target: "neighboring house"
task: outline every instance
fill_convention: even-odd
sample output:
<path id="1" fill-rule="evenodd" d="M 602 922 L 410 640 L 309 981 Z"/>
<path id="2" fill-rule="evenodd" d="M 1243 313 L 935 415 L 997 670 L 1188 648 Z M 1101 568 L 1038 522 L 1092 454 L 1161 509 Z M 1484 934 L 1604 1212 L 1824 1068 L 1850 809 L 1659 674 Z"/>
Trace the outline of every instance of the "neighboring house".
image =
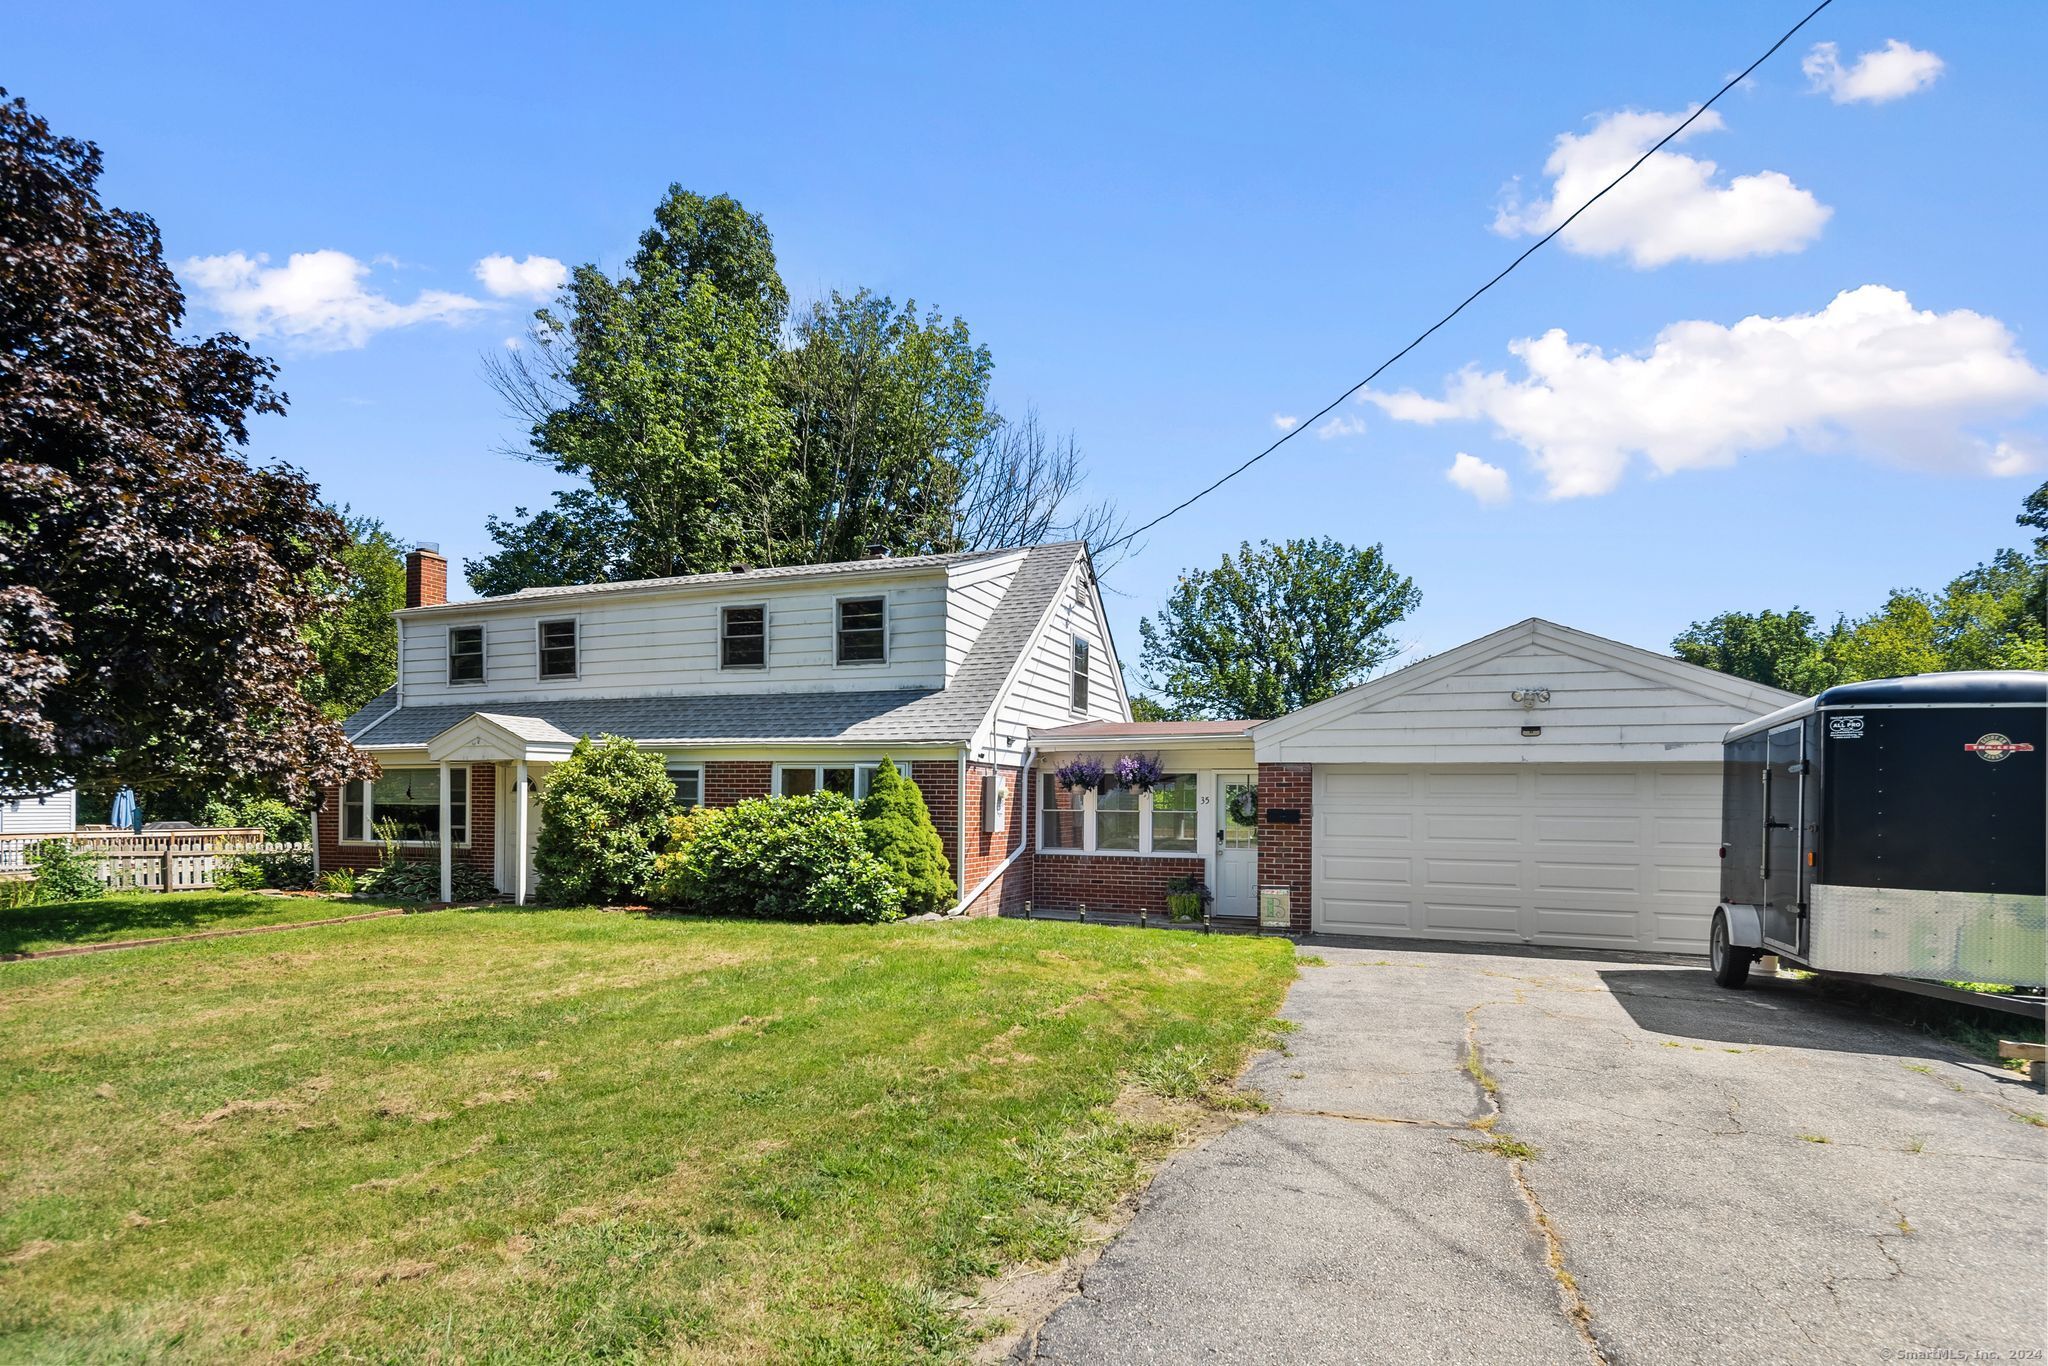
<path id="1" fill-rule="evenodd" d="M 864 797 L 873 768 L 886 756 L 906 769 L 925 795 L 971 910 L 1027 899 L 1030 888 L 1002 873 L 1023 850 L 1025 825 L 1016 794 L 1031 730 L 1081 720 L 1126 720 L 1129 708 L 1085 546 L 1068 543 L 1020 549 L 754 569 L 658 580 L 544 589 L 467 602 L 446 602 L 446 560 L 425 547 L 408 556 L 408 607 L 399 613 L 399 683 L 345 722 L 350 739 L 380 762 L 382 777 L 327 792 L 316 818 L 320 866 L 369 868 L 379 860 L 379 829 L 396 830 L 403 848 L 465 864 L 520 900 L 532 892 L 531 853 L 540 822 L 532 791 L 583 735 L 617 734 L 664 756 L 681 804 L 725 805 L 747 797 L 831 790 Z"/>
<path id="2" fill-rule="evenodd" d="M 69 834 L 76 830 L 76 798 L 74 790 L 62 789 L 53 792 L 0 800 L 0 836 L 36 834 Z"/>
<path id="3" fill-rule="evenodd" d="M 1534 618 L 1368 682 L 1285 718 L 1253 722 L 1081 724 L 1037 730 L 1035 898 L 1037 905 L 1163 911 L 1167 880 L 1198 872 L 1215 892 L 1217 915 L 1252 917 L 1259 887 L 1285 889 L 1294 931 L 1702 953 L 1717 897 L 1722 736 L 1728 728 L 1795 700 L 1795 695 Z M 1150 794 L 1064 792 L 1052 774 L 1076 756 L 1111 764 L 1123 753 L 1156 754 L 1172 777 Z M 1231 819 L 1230 794 L 1249 783 L 1255 788 L 1255 821 Z"/>

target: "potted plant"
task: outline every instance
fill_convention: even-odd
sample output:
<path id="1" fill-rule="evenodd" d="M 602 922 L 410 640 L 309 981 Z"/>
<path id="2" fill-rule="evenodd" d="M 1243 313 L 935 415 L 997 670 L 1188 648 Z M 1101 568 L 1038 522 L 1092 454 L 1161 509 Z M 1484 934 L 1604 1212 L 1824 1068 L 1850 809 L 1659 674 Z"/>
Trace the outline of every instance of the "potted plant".
<path id="1" fill-rule="evenodd" d="M 1115 767 L 1116 782 L 1123 787 L 1148 794 L 1164 778 L 1163 767 L 1158 757 L 1139 754 L 1126 754 L 1119 759 Z"/>
<path id="2" fill-rule="evenodd" d="M 1111 776 L 1099 761 L 1091 756 L 1081 756 L 1071 760 L 1055 770 L 1054 777 L 1059 786 L 1066 790 L 1089 790 L 1106 791 L 1111 784 Z"/>
<path id="3" fill-rule="evenodd" d="M 1166 898 L 1169 917 L 1175 922 L 1194 922 L 1202 920 L 1214 897 L 1200 876 L 1191 874 L 1173 879 L 1167 883 Z"/>

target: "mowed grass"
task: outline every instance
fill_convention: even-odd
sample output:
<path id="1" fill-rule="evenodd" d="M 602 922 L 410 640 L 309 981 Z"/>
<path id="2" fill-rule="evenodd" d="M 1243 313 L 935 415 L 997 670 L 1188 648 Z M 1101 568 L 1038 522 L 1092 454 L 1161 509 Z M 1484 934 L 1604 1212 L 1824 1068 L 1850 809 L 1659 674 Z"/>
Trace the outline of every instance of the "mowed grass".
<path id="1" fill-rule="evenodd" d="M 1112 1105 L 1128 1085 L 1188 1098 L 1225 1082 L 1267 1034 L 1294 965 L 1287 942 L 1001 920 L 872 928 L 661 920 L 590 911 L 440 913 L 0 967 L 0 1359 L 744 1360 L 900 1361 L 956 1356 L 986 1327 L 959 1313 L 957 1296 L 1002 1264 L 1059 1257 L 1171 1141 L 1167 1122 L 1126 1123 Z"/>
<path id="2" fill-rule="evenodd" d="M 108 895 L 94 900 L 0 908 L 0 954 L 32 953 L 71 945 L 158 937 L 322 919 L 373 911 L 391 904 L 308 897 L 285 897 L 233 892 L 196 892 L 165 895 L 150 893 Z"/>

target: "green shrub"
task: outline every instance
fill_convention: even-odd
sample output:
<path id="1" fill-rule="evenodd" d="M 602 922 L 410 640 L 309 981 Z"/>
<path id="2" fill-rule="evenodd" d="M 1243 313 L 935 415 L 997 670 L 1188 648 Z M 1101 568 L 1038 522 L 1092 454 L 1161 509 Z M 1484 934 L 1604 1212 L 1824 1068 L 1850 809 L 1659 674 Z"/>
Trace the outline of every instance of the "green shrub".
<path id="1" fill-rule="evenodd" d="M 263 796 L 229 796 L 210 799 L 205 805 L 201 814 L 202 822 L 208 826 L 224 828 L 253 828 L 262 830 L 267 840 L 273 842 L 302 842 L 311 838 L 307 813 L 295 811 L 280 799 Z"/>
<path id="2" fill-rule="evenodd" d="M 32 878 L 22 877 L 0 878 L 0 912 L 34 903 L 35 883 Z"/>
<path id="3" fill-rule="evenodd" d="M 954 903 L 959 891 L 951 875 L 943 843 L 918 787 L 885 758 L 874 773 L 869 796 L 860 807 L 866 842 L 903 891 L 903 912 L 915 915 L 945 910 Z"/>
<path id="4" fill-rule="evenodd" d="M 437 854 L 417 862 L 396 861 L 359 876 L 355 883 L 356 894 L 381 900 L 422 903 L 439 901 L 441 897 L 440 865 Z M 452 870 L 453 899 L 457 902 L 494 900 L 498 893 L 491 880 L 463 863 L 457 862 Z"/>
<path id="5" fill-rule="evenodd" d="M 27 850 L 26 859 L 36 873 L 31 901 L 37 905 L 99 898 L 104 890 L 97 876 L 97 861 L 61 838 L 36 842 Z"/>
<path id="6" fill-rule="evenodd" d="M 323 871 L 317 880 L 318 889 L 328 894 L 346 896 L 356 894 L 361 879 L 356 870 L 349 868 L 337 868 Z"/>
<path id="7" fill-rule="evenodd" d="M 265 886 L 262 867 L 255 858 L 246 856 L 233 859 L 222 864 L 215 869 L 213 880 L 214 889 L 222 891 L 251 890 Z"/>
<path id="8" fill-rule="evenodd" d="M 903 893 L 887 869 L 869 849 L 857 809 L 850 800 L 837 794 L 821 793 L 797 797 L 752 799 L 721 810 L 691 813 L 674 824 L 671 847 L 658 861 L 653 892 L 659 900 L 703 913 L 741 917 L 846 922 L 881 922 L 901 917 Z"/>
<path id="9" fill-rule="evenodd" d="M 605 735 L 594 743 L 587 735 L 548 777 L 540 795 L 541 823 L 534 859 L 537 900 L 551 905 L 604 904 L 645 897 L 653 879 L 655 855 L 674 807 L 673 787 L 660 756 L 640 750 L 631 740 Z"/>

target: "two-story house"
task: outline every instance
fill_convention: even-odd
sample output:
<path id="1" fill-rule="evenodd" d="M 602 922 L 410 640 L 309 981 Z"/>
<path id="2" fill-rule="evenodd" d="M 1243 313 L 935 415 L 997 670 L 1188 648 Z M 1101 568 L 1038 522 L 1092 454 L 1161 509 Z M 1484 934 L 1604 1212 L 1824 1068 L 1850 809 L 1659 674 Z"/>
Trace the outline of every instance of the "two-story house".
<path id="1" fill-rule="evenodd" d="M 529 590 L 497 598 L 446 602 L 447 562 L 428 546 L 408 556 L 408 607 L 399 614 L 399 682 L 345 723 L 350 739 L 380 762 L 381 777 L 327 792 L 316 821 L 321 866 L 374 867 L 383 831 L 451 870 L 459 860 L 523 903 L 532 893 L 531 856 L 539 828 L 536 793 L 582 735 L 619 734 L 664 757 L 680 804 L 725 805 L 748 797 L 830 790 L 861 797 L 884 756 L 906 769 L 926 797 L 969 909 L 983 911 L 1029 896 L 1027 860 L 1014 878 L 1003 877 L 1026 843 L 1019 779 L 1034 729 L 1130 717 L 1120 671 L 1085 546 L 1069 542 L 1018 549 L 751 569 L 667 579 Z"/>

